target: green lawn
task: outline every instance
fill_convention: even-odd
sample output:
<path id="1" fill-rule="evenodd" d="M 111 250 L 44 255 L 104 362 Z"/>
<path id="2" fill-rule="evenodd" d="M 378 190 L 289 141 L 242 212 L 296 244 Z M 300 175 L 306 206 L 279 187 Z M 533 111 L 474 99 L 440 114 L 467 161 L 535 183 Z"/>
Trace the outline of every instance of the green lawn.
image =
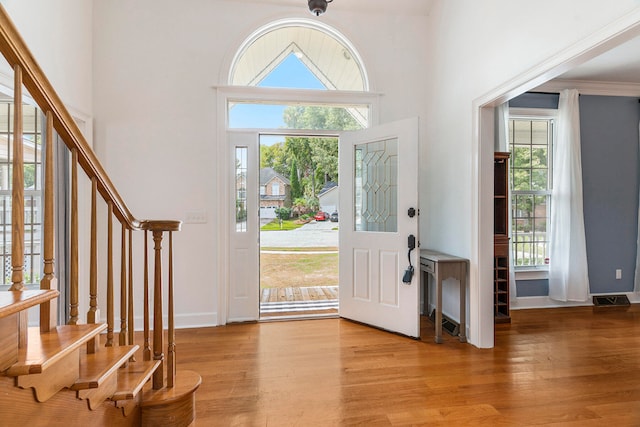
<path id="1" fill-rule="evenodd" d="M 263 253 L 260 257 L 260 272 L 261 288 L 292 287 L 325 286 L 334 286 L 338 284 L 339 261 L 339 257 L 338 253 L 317 254 L 311 254 L 291 252 L 286 254 L 279 254 Z"/>
<path id="2" fill-rule="evenodd" d="M 304 225 L 304 222 L 299 222 L 301 221 L 291 219 L 287 220 L 283 220 L 281 225 L 279 219 L 275 219 L 267 224 L 261 227 L 261 231 L 287 231 L 296 229 Z"/>

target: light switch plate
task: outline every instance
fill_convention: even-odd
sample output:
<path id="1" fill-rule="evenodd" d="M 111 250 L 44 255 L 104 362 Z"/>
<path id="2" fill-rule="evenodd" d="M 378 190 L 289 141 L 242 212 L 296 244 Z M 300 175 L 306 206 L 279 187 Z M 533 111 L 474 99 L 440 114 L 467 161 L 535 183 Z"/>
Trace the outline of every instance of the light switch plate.
<path id="1" fill-rule="evenodd" d="M 207 223 L 207 215 L 206 211 L 202 210 L 197 210 L 199 211 L 190 211 L 186 212 L 185 219 L 184 223 L 189 224 L 200 224 Z"/>

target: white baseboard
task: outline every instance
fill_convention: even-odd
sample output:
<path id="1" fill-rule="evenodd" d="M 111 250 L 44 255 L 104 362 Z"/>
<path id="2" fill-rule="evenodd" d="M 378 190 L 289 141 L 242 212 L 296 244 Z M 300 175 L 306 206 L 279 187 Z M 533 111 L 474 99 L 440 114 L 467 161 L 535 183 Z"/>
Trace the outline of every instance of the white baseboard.
<path id="1" fill-rule="evenodd" d="M 543 308 L 577 307 L 580 306 L 593 306 L 592 295 L 590 295 L 588 300 L 584 302 L 571 301 L 567 302 L 562 302 L 553 300 L 547 296 L 521 297 L 517 298 L 516 301 L 512 301 L 510 307 L 511 310 Z M 625 292 L 621 293 L 610 294 L 612 295 L 618 295 L 623 294 L 627 296 L 631 303 L 640 303 L 640 293 L 630 292 Z M 596 294 L 599 295 L 608 295 L 606 294 Z"/>
<path id="2" fill-rule="evenodd" d="M 218 326 L 217 319 L 217 312 L 209 312 L 207 313 L 195 313 L 175 315 L 174 320 L 176 329 L 211 327 Z M 143 318 L 141 316 L 135 318 L 135 331 L 143 331 Z M 163 325 L 166 330 L 168 323 L 168 318 L 165 314 L 163 317 Z M 153 316 L 150 317 L 150 325 L 153 329 Z M 119 319 L 116 323 L 119 325 Z"/>

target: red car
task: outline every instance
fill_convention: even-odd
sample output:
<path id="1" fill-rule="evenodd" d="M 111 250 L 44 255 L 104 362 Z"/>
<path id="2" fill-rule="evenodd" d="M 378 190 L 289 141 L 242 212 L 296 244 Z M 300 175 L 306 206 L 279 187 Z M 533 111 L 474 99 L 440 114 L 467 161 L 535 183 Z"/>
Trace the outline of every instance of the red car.
<path id="1" fill-rule="evenodd" d="M 320 211 L 315 214 L 314 219 L 317 221 L 325 221 L 330 218 L 329 217 L 328 213 Z"/>

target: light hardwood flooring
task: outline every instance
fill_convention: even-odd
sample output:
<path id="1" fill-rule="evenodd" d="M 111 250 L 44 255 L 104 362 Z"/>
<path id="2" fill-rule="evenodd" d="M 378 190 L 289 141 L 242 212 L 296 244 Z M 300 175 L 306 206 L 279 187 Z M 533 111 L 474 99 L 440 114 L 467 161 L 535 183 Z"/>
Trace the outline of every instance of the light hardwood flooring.
<path id="1" fill-rule="evenodd" d="M 514 311 L 512 323 L 496 325 L 496 348 L 478 349 L 468 344 L 462 344 L 446 333 L 443 345 L 433 343 L 432 324 L 428 323 L 422 342 L 339 319 L 242 324 L 177 331 L 179 368 L 198 370 L 204 381 L 197 393 L 197 426 L 326 426 L 349 425 L 378 426 L 518 426 L 541 425 L 568 426 L 640 426 L 640 307 L 632 306 L 628 310 L 580 308 Z"/>

